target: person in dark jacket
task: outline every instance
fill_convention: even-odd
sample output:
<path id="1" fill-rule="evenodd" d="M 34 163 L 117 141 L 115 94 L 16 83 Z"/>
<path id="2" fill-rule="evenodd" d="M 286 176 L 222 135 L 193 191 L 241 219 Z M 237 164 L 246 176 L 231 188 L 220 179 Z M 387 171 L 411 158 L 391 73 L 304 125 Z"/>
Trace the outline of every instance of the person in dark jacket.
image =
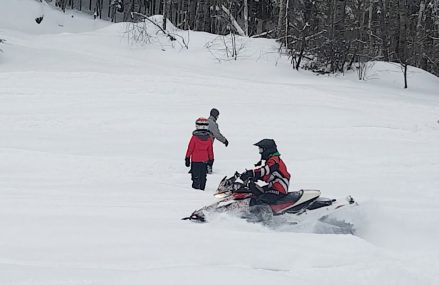
<path id="1" fill-rule="evenodd" d="M 212 139 L 208 130 L 208 120 L 205 118 L 198 118 L 196 121 L 196 130 L 193 131 L 192 136 L 189 142 L 185 158 L 185 167 L 191 167 L 190 173 L 191 173 L 192 184 L 192 188 L 202 190 L 206 189 L 205 188 L 207 177 L 207 166 L 212 164 L 214 159 L 213 148 L 213 143 Z"/>
<path id="2" fill-rule="evenodd" d="M 219 115 L 220 114 L 218 109 L 214 108 L 212 108 L 210 112 L 210 115 L 208 120 L 209 124 L 209 130 L 211 134 L 211 137 L 214 142 L 216 139 L 221 142 L 227 147 L 229 143 L 227 139 L 223 136 L 219 129 L 218 123 L 217 122 Z M 212 162 L 208 167 L 208 174 L 212 173 L 213 161 Z"/>
<path id="3" fill-rule="evenodd" d="M 261 166 L 252 170 L 248 170 L 241 174 L 240 177 L 243 181 L 250 179 L 257 180 L 261 180 L 269 184 L 259 188 L 254 182 L 249 184 L 251 190 L 255 197 L 251 199 L 250 206 L 265 204 L 271 204 L 275 202 L 279 199 L 287 195 L 288 191 L 290 178 L 291 176 L 277 149 L 277 145 L 273 139 L 264 139 L 253 145 L 260 147 L 259 148 L 259 152 L 261 155 L 261 160 L 255 166 Z M 266 161 L 262 167 L 262 161 Z"/>

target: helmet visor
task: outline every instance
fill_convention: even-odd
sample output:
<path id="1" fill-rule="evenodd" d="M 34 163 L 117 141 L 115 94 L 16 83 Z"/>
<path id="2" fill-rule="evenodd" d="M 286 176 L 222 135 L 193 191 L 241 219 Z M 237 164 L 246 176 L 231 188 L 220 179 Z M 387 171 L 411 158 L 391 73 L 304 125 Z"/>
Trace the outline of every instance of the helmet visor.
<path id="1" fill-rule="evenodd" d="M 263 148 L 259 147 L 259 153 L 262 154 L 264 150 Z"/>

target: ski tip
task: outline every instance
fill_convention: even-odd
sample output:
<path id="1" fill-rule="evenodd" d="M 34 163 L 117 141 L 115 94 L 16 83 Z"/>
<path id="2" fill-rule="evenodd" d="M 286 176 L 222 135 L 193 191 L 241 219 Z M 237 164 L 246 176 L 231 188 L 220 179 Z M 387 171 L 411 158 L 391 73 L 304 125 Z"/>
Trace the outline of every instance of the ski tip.
<path id="1" fill-rule="evenodd" d="M 199 222 L 201 223 L 206 222 L 206 220 L 204 216 L 202 215 L 196 214 L 195 212 L 190 215 L 190 216 L 182 218 L 181 220 L 190 220 L 195 222 Z"/>
<path id="2" fill-rule="evenodd" d="M 346 201 L 350 204 L 357 204 L 353 197 L 349 195 L 349 196 L 346 197 Z"/>

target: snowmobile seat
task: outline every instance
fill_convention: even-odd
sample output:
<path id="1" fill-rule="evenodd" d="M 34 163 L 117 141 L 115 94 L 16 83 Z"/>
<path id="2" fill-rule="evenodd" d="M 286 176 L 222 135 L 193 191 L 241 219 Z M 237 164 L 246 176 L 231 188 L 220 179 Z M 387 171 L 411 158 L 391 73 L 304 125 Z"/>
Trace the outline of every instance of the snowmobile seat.
<path id="1" fill-rule="evenodd" d="M 274 202 L 275 203 L 271 203 L 271 205 L 276 205 L 288 203 L 293 203 L 293 204 L 299 200 L 302 196 L 303 194 L 303 190 L 301 190 L 299 191 L 289 192 L 288 194 Z"/>

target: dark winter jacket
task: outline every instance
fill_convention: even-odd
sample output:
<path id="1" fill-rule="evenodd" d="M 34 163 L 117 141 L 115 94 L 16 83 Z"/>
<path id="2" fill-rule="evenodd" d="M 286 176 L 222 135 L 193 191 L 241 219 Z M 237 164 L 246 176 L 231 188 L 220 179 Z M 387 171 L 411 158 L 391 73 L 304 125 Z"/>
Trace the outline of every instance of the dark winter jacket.
<path id="1" fill-rule="evenodd" d="M 204 130 L 195 130 L 189 142 L 185 158 L 191 158 L 191 162 L 206 162 L 214 160 L 213 147 L 213 141 L 211 137 L 209 132 Z"/>
<path id="2" fill-rule="evenodd" d="M 254 169 L 253 172 L 254 177 L 268 183 L 268 187 L 276 190 L 282 193 L 287 193 L 289 185 L 290 175 L 285 164 L 281 158 L 279 153 L 275 153 L 269 157 L 266 161 L 264 166 Z"/>
<path id="3" fill-rule="evenodd" d="M 216 119 L 214 116 L 210 116 L 208 119 L 209 125 L 209 127 L 208 127 L 211 134 L 212 140 L 218 139 L 220 142 L 224 143 L 227 141 L 226 139 L 221 133 L 219 129 L 218 124 L 216 121 Z"/>

